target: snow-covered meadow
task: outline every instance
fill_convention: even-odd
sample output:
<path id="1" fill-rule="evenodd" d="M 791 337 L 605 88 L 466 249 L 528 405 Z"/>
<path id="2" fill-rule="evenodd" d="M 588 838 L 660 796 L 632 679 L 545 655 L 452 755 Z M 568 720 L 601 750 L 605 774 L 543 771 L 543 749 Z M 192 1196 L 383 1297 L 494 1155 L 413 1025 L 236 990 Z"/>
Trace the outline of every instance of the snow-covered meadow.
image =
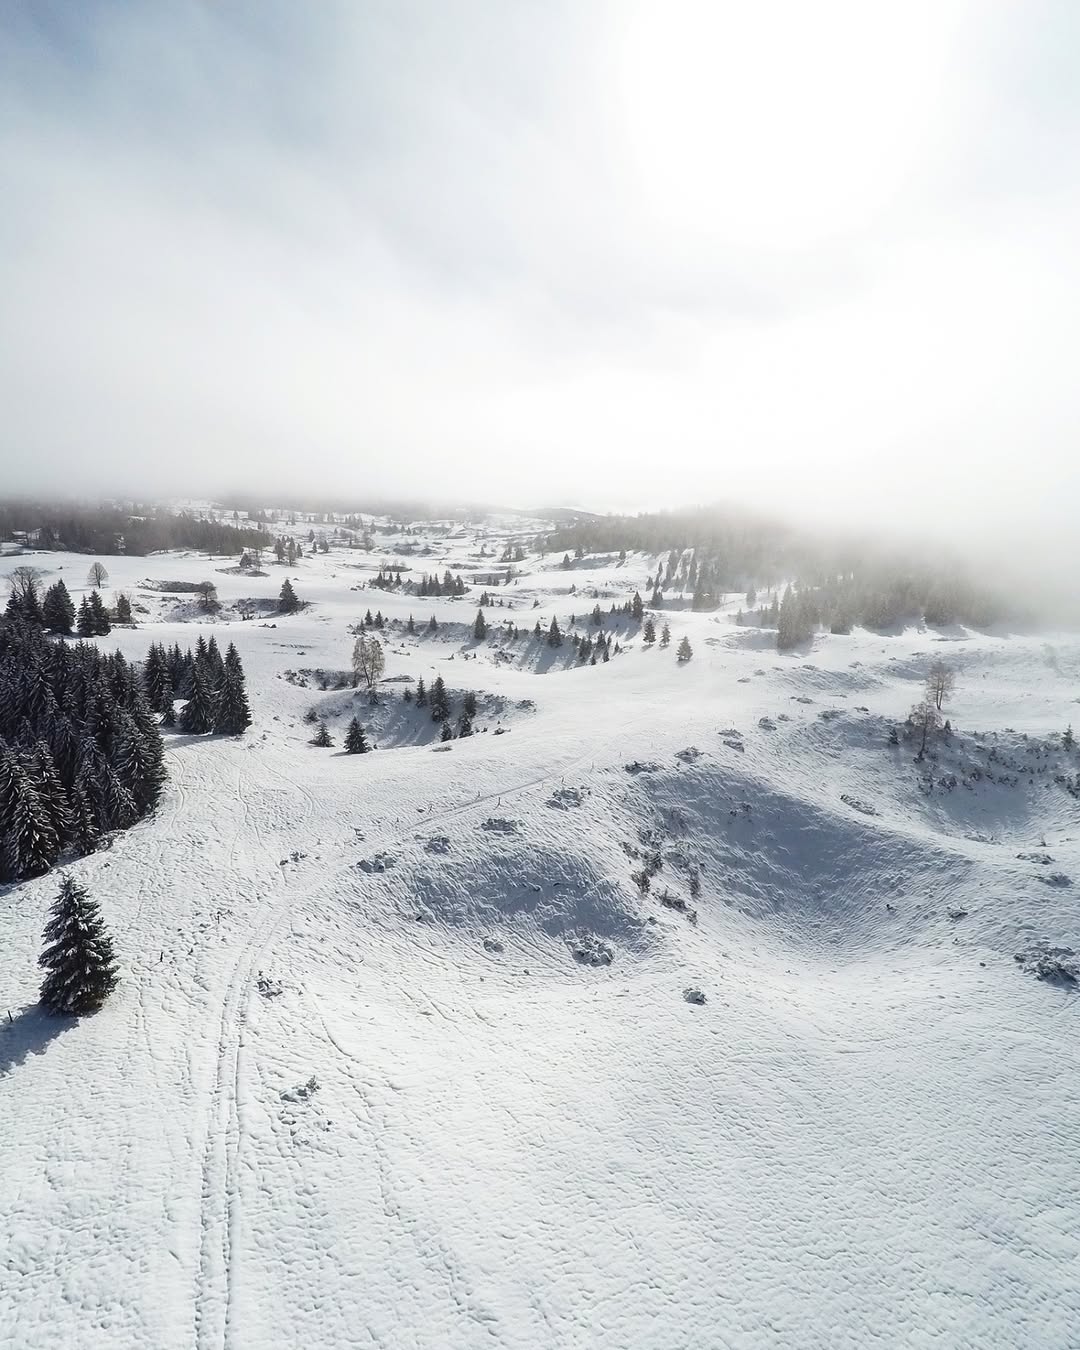
<path id="1" fill-rule="evenodd" d="M 170 780 L 161 809 L 97 854 L 0 893 L 1 1341 L 16 1347 L 383 1347 L 388 1350 L 752 1347 L 1074 1347 L 1080 1343 L 1080 995 L 1028 972 L 1014 958 L 1043 944 L 1080 949 L 1080 801 L 1059 782 L 1080 768 L 1058 735 L 1080 712 L 1080 635 L 928 630 L 819 636 L 811 647 L 781 656 L 766 633 L 734 624 L 740 596 L 718 612 L 663 611 L 673 642 L 646 648 L 635 625 L 619 624 L 620 653 L 592 666 L 534 640 L 503 644 L 498 626 L 578 622 L 645 589 L 656 559 L 526 557 L 511 585 L 492 587 L 486 639 L 471 636 L 480 584 L 460 599 L 426 599 L 366 587 L 404 540 L 382 535 L 373 554 L 337 549 L 245 577 L 228 560 L 181 554 L 107 559 L 111 586 L 131 595 L 139 624 L 100 641 L 140 659 L 151 641 L 191 645 L 199 633 L 239 647 L 255 723 L 242 739 L 166 735 Z M 74 1023 L 36 1010 L 41 924 L 64 870 L 99 899 L 121 955 L 122 981 L 101 1013 Z M 951 736 L 928 766 L 887 742 L 938 656 L 955 667 Z M 314 673 L 348 671 L 354 626 L 368 608 L 419 629 L 385 628 L 386 674 L 379 705 Z M 441 674 L 454 700 L 477 693 L 475 735 L 442 745 L 432 719 L 400 696 Z M 474 530 L 459 529 L 408 561 L 413 571 L 492 572 Z M 214 620 L 142 583 L 214 580 L 225 610 Z M 240 621 L 236 600 L 275 597 L 287 574 L 307 609 Z M 25 559 L 66 580 L 78 604 L 90 558 L 42 553 Z M 341 737 L 355 712 L 379 749 L 346 757 Z M 328 720 L 334 748 L 311 747 L 310 708 Z M 498 556 L 512 523 L 489 522 L 486 544 Z"/>

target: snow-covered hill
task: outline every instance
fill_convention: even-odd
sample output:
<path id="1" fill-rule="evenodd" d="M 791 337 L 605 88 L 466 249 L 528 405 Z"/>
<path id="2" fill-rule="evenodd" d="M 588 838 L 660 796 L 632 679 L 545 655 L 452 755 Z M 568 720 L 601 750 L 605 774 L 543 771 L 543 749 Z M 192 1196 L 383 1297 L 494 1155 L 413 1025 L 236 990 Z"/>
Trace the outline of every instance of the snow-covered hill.
<path id="1" fill-rule="evenodd" d="M 673 643 L 648 649 L 625 623 L 611 661 L 575 667 L 569 650 L 521 640 L 501 659 L 498 624 L 567 623 L 643 590 L 652 558 L 561 567 L 530 554 L 481 643 L 470 636 L 478 594 L 435 600 L 364 588 L 381 556 L 335 551 L 253 578 L 192 555 L 107 559 L 112 581 L 143 607 L 139 625 L 102 641 L 140 658 L 151 640 L 189 645 L 199 631 L 239 647 L 256 723 L 237 741 L 167 735 L 170 782 L 161 810 L 70 870 L 100 901 L 122 959 L 123 981 L 103 1012 L 75 1024 L 46 1018 L 35 1009 L 41 928 L 59 873 L 0 891 L 0 1060 L 3 1343 L 21 1347 L 385 1347 L 389 1350 L 746 1347 L 1076 1347 L 1080 1314 L 1080 1000 L 1070 987 L 1036 979 L 1014 957 L 1041 944 L 1080 949 L 1080 801 L 1061 783 L 1080 768 L 1057 734 L 1080 712 L 1080 638 L 1070 634 L 852 633 L 785 656 L 724 612 L 666 612 Z M 926 766 L 886 742 L 936 656 L 956 667 L 952 735 Z M 349 666 L 353 626 L 369 607 L 421 630 L 385 629 L 387 673 L 380 709 L 334 683 Z M 442 746 L 431 718 L 400 695 L 441 673 L 452 695 L 478 694 L 477 734 Z M 140 582 L 215 581 L 226 610 L 213 622 Z M 412 561 L 418 571 L 487 567 L 462 531 Z M 287 573 L 308 610 L 240 622 L 236 600 L 274 597 Z M 66 579 L 77 604 L 89 559 L 51 553 L 28 559 Z M 340 754 L 341 736 L 356 711 L 380 748 L 364 757 Z M 336 748 L 312 748 L 308 709 L 327 719 Z M 695 656 L 679 665 L 674 648 L 686 634 Z"/>

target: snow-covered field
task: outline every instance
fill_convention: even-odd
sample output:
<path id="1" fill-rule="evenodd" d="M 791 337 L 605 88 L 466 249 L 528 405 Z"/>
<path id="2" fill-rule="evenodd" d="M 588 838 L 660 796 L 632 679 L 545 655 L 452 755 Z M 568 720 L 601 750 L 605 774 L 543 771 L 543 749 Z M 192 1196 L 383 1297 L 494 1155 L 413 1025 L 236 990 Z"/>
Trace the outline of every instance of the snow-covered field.
<path id="1" fill-rule="evenodd" d="M 1080 717 L 1080 636 L 919 631 L 818 637 L 812 650 L 779 656 L 768 634 L 735 626 L 732 613 L 665 612 L 673 644 L 646 650 L 635 630 L 610 663 L 572 667 L 571 649 L 471 639 L 477 597 L 429 600 L 359 588 L 400 542 L 381 538 L 373 555 L 335 551 L 249 579 L 196 555 L 106 559 L 112 582 L 145 608 L 138 627 L 102 640 L 140 658 L 151 639 L 189 646 L 200 632 L 239 647 L 256 724 L 236 741 L 167 734 L 170 782 L 160 811 L 70 870 L 100 901 L 122 957 L 123 981 L 101 1013 L 72 1024 L 36 1012 L 40 931 L 60 873 L 0 892 L 0 1343 L 18 1347 L 220 1347 L 553 1348 L 822 1347 L 1078 1347 L 1080 1339 L 1080 1000 L 1068 987 L 1034 979 L 1013 957 L 1038 943 L 1080 948 L 1080 802 L 1054 779 L 1080 763 L 1049 737 Z M 561 566 L 531 554 L 487 618 L 531 627 L 643 594 L 653 558 Z M 956 666 L 953 727 L 926 791 L 910 746 L 887 746 L 937 656 Z M 383 708 L 294 672 L 348 669 L 353 625 L 368 608 L 419 624 L 416 637 L 388 631 Z M 309 609 L 252 622 L 184 619 L 142 580 L 215 580 L 226 607 L 242 596 L 275 597 L 286 573 Z M 399 700 L 408 679 L 478 694 L 477 735 L 440 748 L 435 725 Z M 466 535 L 413 562 L 417 571 L 484 567 Z M 25 559 L 65 578 L 78 604 L 89 558 L 48 553 Z M 380 746 L 365 757 L 339 753 L 353 710 Z M 326 713 L 336 747 L 310 747 L 309 707 Z M 662 865 L 646 893 L 631 878 L 658 852 Z M 695 657 L 679 666 L 674 647 L 687 634 Z"/>

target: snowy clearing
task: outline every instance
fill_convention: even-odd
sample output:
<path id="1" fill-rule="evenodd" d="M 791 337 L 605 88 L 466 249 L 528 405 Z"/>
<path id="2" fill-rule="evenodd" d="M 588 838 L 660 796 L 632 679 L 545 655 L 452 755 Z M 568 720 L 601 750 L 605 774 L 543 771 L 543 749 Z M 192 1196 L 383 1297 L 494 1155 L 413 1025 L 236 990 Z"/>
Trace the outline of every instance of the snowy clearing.
<path id="1" fill-rule="evenodd" d="M 568 628 L 645 588 L 654 558 L 559 564 L 530 554 L 509 586 L 492 586 L 486 639 L 471 636 L 481 585 L 459 598 L 425 598 L 364 587 L 398 542 L 385 537 L 382 555 L 334 551 L 244 576 L 229 559 L 180 554 L 107 559 L 111 586 L 130 595 L 139 625 L 100 640 L 140 660 L 151 642 L 234 641 L 244 662 L 255 725 L 236 740 L 165 733 L 170 780 L 159 810 L 94 855 L 0 893 L 0 1101 L 3 1105 L 1 1327 L 10 1346 L 230 1350 L 273 1345 L 441 1350 L 588 1347 L 1075 1347 L 1080 1319 L 1080 997 L 1074 984 L 1038 977 L 1040 949 L 1080 950 L 1080 801 L 1057 781 L 1080 767 L 1057 735 L 1080 713 L 1080 636 L 962 631 L 943 649 L 932 630 L 828 636 L 785 656 L 733 620 L 740 596 L 717 612 L 663 611 L 672 644 L 646 648 L 635 624 L 609 623 L 625 650 L 592 666 L 534 640 L 500 643 L 499 624 Z M 69 872 L 99 900 L 120 956 L 121 983 L 100 1014 L 75 1022 L 47 1018 L 36 1008 L 41 927 L 62 875 Z M 886 741 L 942 650 L 957 672 L 951 736 L 925 765 Z M 386 671 L 378 707 L 347 686 L 354 627 L 368 608 L 418 629 L 384 628 Z M 466 690 L 478 696 L 474 735 L 442 744 L 430 715 L 401 696 L 441 675 L 457 710 Z M 487 575 L 472 531 L 456 530 L 411 568 Z M 45 552 L 27 557 L 80 601 L 90 558 Z M 287 575 L 307 609 L 239 620 L 237 600 L 274 600 Z M 225 609 L 213 619 L 168 584 L 213 580 Z M 353 714 L 379 748 L 365 756 L 340 753 Z M 309 708 L 326 721 L 335 746 L 313 748 Z"/>

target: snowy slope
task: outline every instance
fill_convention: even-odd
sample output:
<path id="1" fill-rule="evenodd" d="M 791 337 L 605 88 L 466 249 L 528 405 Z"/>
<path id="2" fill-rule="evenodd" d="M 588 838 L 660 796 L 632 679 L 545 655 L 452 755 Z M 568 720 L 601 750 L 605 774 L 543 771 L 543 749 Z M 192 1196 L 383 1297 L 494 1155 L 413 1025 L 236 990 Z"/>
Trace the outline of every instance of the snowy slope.
<path id="1" fill-rule="evenodd" d="M 672 648 L 645 650 L 636 636 L 609 664 L 571 668 L 569 652 L 518 644 L 508 662 L 468 636 L 477 599 L 423 600 L 361 588 L 383 555 L 329 553 L 252 580 L 190 555 L 107 560 L 113 579 L 146 607 L 140 627 L 105 640 L 137 658 L 152 639 L 189 645 L 200 631 L 239 646 L 257 724 L 239 741 L 168 737 L 169 788 L 159 813 L 70 869 L 101 901 L 123 961 L 123 983 L 102 1013 L 75 1025 L 41 1018 L 35 1005 L 40 931 L 58 874 L 0 892 L 0 993 L 14 1020 L 0 1032 L 3 1246 L 0 1324 L 10 1345 L 104 1347 L 657 1347 L 1076 1346 L 1080 1319 L 1078 995 L 1023 973 L 1013 955 L 1039 941 L 1080 948 L 1076 886 L 1047 883 L 1051 873 L 1080 882 L 1080 803 L 1053 781 L 1068 755 L 1046 739 L 1079 712 L 1080 640 L 1075 635 L 871 634 L 820 637 L 810 652 L 781 656 L 729 614 L 670 613 Z M 566 571 L 532 556 L 488 621 L 559 622 L 643 590 L 652 559 Z M 347 669 L 353 624 L 367 608 L 444 624 L 438 635 L 389 636 L 383 709 L 287 672 Z M 909 750 L 885 745 L 937 654 L 958 667 L 953 737 L 927 791 Z M 275 595 L 286 571 L 311 609 L 269 622 L 178 622 L 176 607 L 138 581 L 214 579 L 223 600 Z M 431 720 L 398 702 L 405 678 L 442 673 L 450 690 L 478 692 L 478 734 L 440 750 Z M 356 710 L 381 748 L 362 758 L 310 747 L 309 706 L 326 715 L 338 742 Z M 482 567 L 472 535 L 442 541 L 415 569 Z M 77 602 L 87 558 L 45 554 L 32 560 L 65 576 Z M 655 852 L 663 865 L 645 894 L 631 878 Z M 993 750 L 1000 781 L 965 777 Z M 695 659 L 680 668 L 673 649 L 685 632 Z"/>

